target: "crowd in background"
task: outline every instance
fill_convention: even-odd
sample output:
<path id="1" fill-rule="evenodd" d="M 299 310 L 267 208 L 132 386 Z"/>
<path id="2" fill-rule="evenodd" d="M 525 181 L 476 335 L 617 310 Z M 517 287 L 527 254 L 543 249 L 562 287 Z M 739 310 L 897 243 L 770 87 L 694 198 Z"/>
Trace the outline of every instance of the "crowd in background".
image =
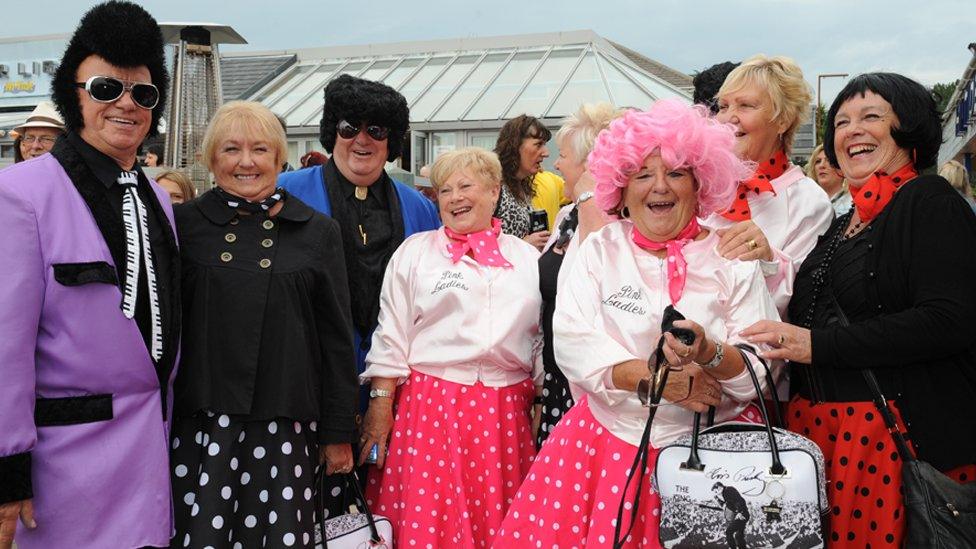
<path id="1" fill-rule="evenodd" d="M 976 208 L 965 167 L 954 161 L 936 167 L 941 116 L 929 91 L 898 73 L 868 73 L 852 78 L 827 110 L 825 137 L 803 168 L 790 161 L 794 138 L 813 97 L 800 67 L 788 57 L 760 55 L 707 68 L 695 77 L 695 106 L 670 99 L 637 108 L 585 103 L 554 132 L 528 113 L 507 121 L 493 151 L 468 147 L 440 154 L 414 189 L 386 173 L 402 153 L 410 115 L 405 97 L 387 85 L 344 75 L 326 85 L 319 138 L 326 153 L 309 153 L 292 169 L 282 120 L 260 103 L 232 101 L 219 108 L 207 129 L 201 154 L 214 186 L 199 195 L 185 173 L 159 165 L 164 152 L 153 145 L 167 90 L 161 35 L 154 18 L 134 3 L 114 1 L 96 6 L 82 19 L 54 78 L 53 103 L 42 103 L 17 130 L 17 165 L 0 172 L 0 201 L 8 205 L 10 234 L 0 243 L 0 379 L 0 546 L 41 547 L 312 547 L 318 520 L 345 513 L 360 481 L 371 511 L 391 520 L 397 545 L 429 547 L 609 546 L 621 497 L 638 507 L 624 547 L 659 546 L 662 503 L 651 485 L 626 483 L 647 422 L 648 360 L 656 348 L 672 369 L 649 434 L 650 454 L 692 431 L 694 414 L 712 410 L 715 421 L 757 422 L 762 389 L 782 395 L 787 428 L 816 442 L 826 458 L 830 515 L 827 543 L 898 547 L 906 537 L 899 456 L 861 373 L 873 369 L 913 453 L 961 483 L 976 481 L 976 338 L 975 256 Z M 771 377 L 753 385 L 748 371 L 770 360 Z M 542 169 L 552 141 L 558 146 L 557 174 Z M 676 338 L 667 317 L 673 309 L 684 315 L 672 325 L 692 337 Z"/>

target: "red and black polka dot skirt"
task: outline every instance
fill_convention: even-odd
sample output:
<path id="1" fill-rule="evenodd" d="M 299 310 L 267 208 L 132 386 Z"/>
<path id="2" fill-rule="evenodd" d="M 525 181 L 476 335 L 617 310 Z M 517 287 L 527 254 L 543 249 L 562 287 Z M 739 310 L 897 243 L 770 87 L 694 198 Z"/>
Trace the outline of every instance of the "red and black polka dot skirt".
<path id="1" fill-rule="evenodd" d="M 818 444 L 823 452 L 826 464 L 827 490 L 831 510 L 829 538 L 833 546 L 882 548 L 901 546 L 905 528 L 904 509 L 901 491 L 901 459 L 880 415 L 873 402 L 844 402 L 816 404 L 795 396 L 788 406 L 788 425 L 791 430 L 809 438 Z M 945 473 L 959 482 L 973 482 L 976 478 L 976 464 L 960 467 Z M 888 401 L 900 427 L 903 423 L 894 402 Z"/>

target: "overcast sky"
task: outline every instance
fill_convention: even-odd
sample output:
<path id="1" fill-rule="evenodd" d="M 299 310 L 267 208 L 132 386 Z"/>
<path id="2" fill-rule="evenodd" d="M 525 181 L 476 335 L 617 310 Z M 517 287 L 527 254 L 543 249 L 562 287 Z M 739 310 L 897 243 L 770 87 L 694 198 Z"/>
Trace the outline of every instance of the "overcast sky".
<path id="1" fill-rule="evenodd" d="M 740 60 L 756 53 L 788 55 L 796 59 L 813 86 L 817 74 L 836 72 L 857 73 L 874 70 L 897 71 L 928 84 L 958 79 L 972 56 L 966 45 L 976 41 L 976 2 L 969 0 L 492 0 L 482 2 L 449 0 L 422 1 L 359 0 L 340 2 L 305 0 L 148 0 L 141 2 L 159 21 L 196 21 L 222 23 L 232 26 L 251 43 L 225 50 L 262 50 L 589 29 L 688 74 L 722 60 Z M 30 0 L 23 2 L 4 2 L 1 37 L 70 33 L 94 0 Z M 843 83 L 830 78 L 823 83 L 824 102 L 829 101 Z"/>

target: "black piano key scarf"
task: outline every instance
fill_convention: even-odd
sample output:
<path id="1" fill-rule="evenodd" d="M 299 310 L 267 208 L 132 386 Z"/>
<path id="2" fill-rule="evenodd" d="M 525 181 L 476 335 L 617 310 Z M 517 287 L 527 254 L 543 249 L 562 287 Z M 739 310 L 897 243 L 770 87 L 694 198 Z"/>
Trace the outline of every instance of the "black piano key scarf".
<path id="1" fill-rule="evenodd" d="M 138 176 L 136 172 L 122 171 L 116 182 L 123 188 L 122 214 L 126 237 L 126 279 L 121 306 L 124 316 L 131 319 L 135 316 L 140 272 L 141 268 L 145 266 L 148 292 L 151 327 L 151 338 L 150 353 L 154 361 L 159 361 L 162 356 L 162 328 L 157 283 L 150 244 L 146 209 L 137 192 Z"/>

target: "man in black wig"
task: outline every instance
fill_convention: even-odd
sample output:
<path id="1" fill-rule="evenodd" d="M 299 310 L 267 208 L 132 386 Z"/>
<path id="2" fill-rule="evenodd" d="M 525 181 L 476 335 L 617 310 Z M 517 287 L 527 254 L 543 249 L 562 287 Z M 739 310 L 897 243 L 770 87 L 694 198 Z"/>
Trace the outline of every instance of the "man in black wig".
<path id="1" fill-rule="evenodd" d="M 698 104 L 706 105 L 714 115 L 718 112 L 718 105 L 715 97 L 729 73 L 741 64 L 728 61 L 711 66 L 696 74 L 693 79 L 694 92 L 693 95 L 693 103 Z"/>
<path id="2" fill-rule="evenodd" d="M 53 77 L 53 100 L 64 119 L 67 133 L 57 140 L 50 154 L 17 165 L 0 174 L 0 197 L 9 225 L 0 243 L 0 455 L 0 549 L 9 548 L 19 517 L 25 527 L 16 532 L 20 549 L 70 547 L 127 549 L 146 546 L 167 547 L 172 529 L 170 476 L 168 470 L 169 405 L 180 335 L 179 261 L 168 194 L 143 174 L 135 157 L 142 141 L 155 133 L 164 108 L 167 83 L 161 31 L 149 12 L 130 2 L 110 1 L 92 8 L 81 20 Z"/>
<path id="3" fill-rule="evenodd" d="M 401 155 L 409 123 L 409 110 L 405 98 L 394 89 L 383 84 L 343 74 L 330 82 L 324 90 L 325 102 L 320 127 L 320 142 L 332 156 L 327 164 L 279 175 L 279 185 L 313 208 L 336 219 L 341 227 L 351 299 L 357 349 L 357 372 L 362 372 L 378 317 L 380 288 L 387 263 L 398 246 L 413 233 L 436 229 L 440 226 L 438 214 L 433 204 L 414 189 L 391 178 L 385 171 L 386 162 L 394 162 Z M 372 390 L 367 397 L 380 399 L 392 406 L 393 392 Z M 371 444 L 361 449 L 363 459 L 369 452 Z M 332 509 L 341 509 L 341 497 Z M 368 417 L 364 425 L 368 430 L 370 422 Z M 366 394 L 361 409 L 366 407 Z"/>

